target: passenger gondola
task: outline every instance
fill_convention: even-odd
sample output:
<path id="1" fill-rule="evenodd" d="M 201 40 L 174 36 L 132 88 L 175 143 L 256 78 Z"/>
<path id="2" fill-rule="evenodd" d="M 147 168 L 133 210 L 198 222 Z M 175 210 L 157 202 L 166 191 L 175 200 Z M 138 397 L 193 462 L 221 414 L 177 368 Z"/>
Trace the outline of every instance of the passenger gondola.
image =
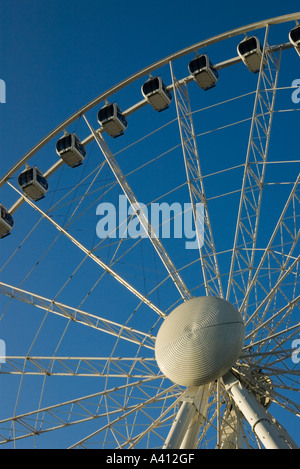
<path id="1" fill-rule="evenodd" d="M 9 235 L 11 230 L 12 229 L 14 225 L 14 221 L 12 216 L 1 203 L 0 205 L 0 238 L 4 238 L 4 237 Z"/>
<path id="2" fill-rule="evenodd" d="M 172 96 L 170 92 L 166 87 L 161 77 L 150 77 L 142 86 L 141 90 L 144 97 L 149 103 L 156 111 L 160 112 L 168 108 L 172 100 Z"/>
<path id="3" fill-rule="evenodd" d="M 298 24 L 290 31 L 289 36 L 290 41 L 293 45 L 299 56 L 300 56 L 300 25 Z"/>
<path id="4" fill-rule="evenodd" d="M 127 122 L 126 118 L 122 113 L 119 107 L 116 103 L 108 103 L 98 111 L 98 122 L 108 134 L 114 138 L 118 137 L 118 136 L 122 135 L 127 127 Z"/>
<path id="5" fill-rule="evenodd" d="M 83 161 L 86 156 L 86 150 L 84 146 L 80 141 L 78 137 L 73 133 L 67 133 L 58 140 L 56 144 L 56 151 L 58 154 L 67 165 L 73 168 L 81 165 Z"/>
<path id="6" fill-rule="evenodd" d="M 43 198 L 49 187 L 47 179 L 43 175 L 40 170 L 36 167 L 27 167 L 18 177 L 18 183 L 20 187 L 27 196 L 32 200 L 37 201 Z"/>
<path id="7" fill-rule="evenodd" d="M 259 40 L 254 36 L 250 37 L 246 37 L 237 47 L 238 54 L 250 72 L 256 73 L 259 72 L 261 64 L 263 54 L 261 46 Z M 266 66 L 264 62 L 263 67 Z"/>
<path id="8" fill-rule="evenodd" d="M 209 57 L 205 54 L 198 56 L 191 61 L 188 66 L 189 72 L 193 75 L 194 79 L 201 89 L 206 90 L 213 88 L 218 80 L 219 76 L 217 71 L 214 67 L 210 61 Z"/>

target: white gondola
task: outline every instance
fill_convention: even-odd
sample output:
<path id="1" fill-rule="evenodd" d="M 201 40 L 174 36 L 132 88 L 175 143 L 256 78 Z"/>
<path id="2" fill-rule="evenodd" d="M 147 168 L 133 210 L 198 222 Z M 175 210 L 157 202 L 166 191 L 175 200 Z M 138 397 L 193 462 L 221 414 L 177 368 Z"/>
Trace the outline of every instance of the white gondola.
<path id="1" fill-rule="evenodd" d="M 0 238 L 4 238 L 4 237 L 9 235 L 11 230 L 12 229 L 14 225 L 14 221 L 12 216 L 1 203 L 0 205 Z"/>
<path id="2" fill-rule="evenodd" d="M 299 56 L 300 56 L 300 26 L 299 24 L 296 26 L 290 31 L 289 35 L 289 39 L 290 41 L 293 45 Z"/>
<path id="3" fill-rule="evenodd" d="M 43 198 L 49 187 L 47 179 L 43 175 L 40 170 L 36 167 L 27 167 L 18 177 L 18 183 L 20 187 L 27 196 L 32 200 L 37 201 Z"/>
<path id="4" fill-rule="evenodd" d="M 119 107 L 116 103 L 108 103 L 98 111 L 98 122 L 108 134 L 114 138 L 118 137 L 118 136 L 122 135 L 127 127 L 127 121 L 125 117 L 122 113 Z"/>
<path id="5" fill-rule="evenodd" d="M 166 87 L 161 77 L 150 77 L 142 86 L 141 90 L 144 97 L 149 103 L 156 111 L 160 112 L 168 108 L 172 100 L 172 96 L 170 92 Z"/>
<path id="6" fill-rule="evenodd" d="M 67 133 L 59 139 L 56 144 L 56 151 L 57 153 L 67 165 L 73 168 L 81 165 L 83 161 L 86 156 L 86 150 L 84 146 L 80 141 L 78 137 L 73 133 Z"/>
<path id="7" fill-rule="evenodd" d="M 191 60 L 188 66 L 189 71 L 191 75 L 193 75 L 194 79 L 201 89 L 206 90 L 213 88 L 218 80 L 219 76 L 217 71 L 214 67 L 210 61 L 209 57 L 205 53 Z"/>
<path id="8" fill-rule="evenodd" d="M 259 72 L 261 64 L 263 54 L 261 46 L 259 40 L 254 36 L 250 37 L 246 37 L 237 47 L 237 51 L 239 56 L 250 72 L 255 73 Z M 263 66 L 264 68 L 265 64 L 264 62 Z"/>

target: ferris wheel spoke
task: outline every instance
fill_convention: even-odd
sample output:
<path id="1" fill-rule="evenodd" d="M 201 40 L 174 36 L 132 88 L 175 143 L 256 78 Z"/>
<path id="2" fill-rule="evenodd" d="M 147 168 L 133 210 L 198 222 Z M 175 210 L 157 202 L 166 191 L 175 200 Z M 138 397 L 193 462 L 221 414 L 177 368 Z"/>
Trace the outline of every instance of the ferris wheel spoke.
<path id="1" fill-rule="evenodd" d="M 271 327 L 273 334 L 281 325 L 285 325 L 286 322 L 288 322 L 289 317 L 300 300 L 300 296 L 299 296 L 290 301 L 283 307 L 278 310 L 280 311 L 275 312 L 267 318 L 263 316 L 259 320 L 254 326 L 252 330 L 245 338 L 246 343 L 250 337 L 252 341 L 256 337 L 258 333 L 261 329 L 265 329 L 268 325 L 276 321 L 276 325 Z"/>
<path id="2" fill-rule="evenodd" d="M 174 418 L 172 411 L 178 404 L 181 398 L 181 396 L 176 399 L 169 405 L 167 407 L 160 415 L 157 419 L 154 420 L 150 418 L 152 422 L 144 431 L 135 436 L 132 436 L 130 440 L 130 444 L 129 449 L 135 448 L 138 443 L 151 432 L 155 431 L 156 428 L 164 424 L 169 421 L 169 420 Z M 128 445 L 127 441 L 126 444 L 121 445 L 120 449 L 121 448 Z"/>
<path id="3" fill-rule="evenodd" d="M 259 344 L 260 350 L 251 354 L 251 359 L 248 366 L 241 366 L 240 369 L 243 373 L 244 369 L 248 373 L 250 368 L 259 381 L 259 387 L 261 391 L 265 390 L 265 395 L 271 400 L 276 388 L 282 389 L 289 392 L 299 392 L 299 373 L 293 360 L 293 354 L 294 350 L 291 348 L 284 348 L 285 344 L 290 344 L 296 332 L 299 332 L 299 326 L 287 337 L 285 335 L 283 340 L 281 335 L 277 334 L 273 347 L 268 347 L 268 342 L 265 343 L 266 347 L 263 347 L 264 344 Z M 244 364 L 248 361 L 246 356 Z"/>
<path id="4" fill-rule="evenodd" d="M 133 212 L 137 217 L 147 236 L 163 263 L 175 286 L 178 290 L 184 300 L 190 299 L 191 295 L 188 289 L 179 273 L 150 223 L 133 192 L 133 191 L 121 169 L 101 134 L 97 135 L 84 114 L 84 118 L 109 166 L 125 195 L 133 210 Z"/>
<path id="5" fill-rule="evenodd" d="M 119 424 L 123 425 L 122 426 L 122 431 L 120 431 L 120 436 L 121 440 L 118 442 L 118 446 L 125 446 L 130 443 L 130 442 L 126 433 L 124 434 L 124 425 L 121 424 L 131 415 L 136 413 L 145 408 L 153 403 L 157 403 L 161 397 L 165 400 L 165 395 L 177 387 L 176 383 L 168 388 L 164 389 L 165 390 L 159 392 L 154 396 L 148 399 L 144 400 L 140 403 L 135 405 L 128 410 L 125 407 L 123 414 L 112 420 L 108 419 L 108 423 L 103 426 L 92 433 L 88 435 L 68 448 L 71 449 L 82 447 L 85 447 L 88 441 L 94 438 L 103 432 L 103 433 L 107 430 L 113 431 L 117 429 Z"/>
<path id="6" fill-rule="evenodd" d="M 299 219 L 300 198 L 299 189 L 300 173 L 295 182 L 285 205 L 278 219 L 277 223 L 266 248 L 262 256 L 258 266 L 255 271 L 252 279 L 248 287 L 241 305 L 241 310 L 243 310 L 249 299 L 251 293 L 259 283 L 259 276 L 265 268 L 271 273 L 273 268 L 276 274 L 275 267 L 279 273 L 278 277 L 284 273 L 289 263 L 293 260 L 292 256 L 298 242 L 300 234 Z M 269 281 L 265 288 L 266 293 L 274 284 L 274 280 L 269 277 Z M 298 280 L 295 274 L 295 282 Z M 245 318 L 250 315 L 248 313 Z"/>
<path id="7" fill-rule="evenodd" d="M 30 304 L 38 308 L 56 315 L 64 317 L 76 323 L 91 327 L 103 332 L 134 343 L 147 348 L 154 349 L 154 337 L 147 333 L 141 332 L 125 325 L 114 322 L 101 317 L 90 314 L 81 310 L 41 296 L 13 286 L 0 282 L 0 293 L 10 298 Z"/>
<path id="8" fill-rule="evenodd" d="M 145 304 L 155 311 L 158 314 L 162 317 L 166 315 L 147 298 L 136 289 L 106 264 L 97 256 L 93 252 L 89 250 L 83 245 L 67 231 L 57 223 L 27 197 L 23 194 L 17 189 L 8 181 L 6 183 L 18 193 L 25 198 L 26 202 L 52 224 L 62 233 L 75 245 L 101 267 L 116 280 L 124 286 L 128 290 L 136 296 Z"/>
<path id="9" fill-rule="evenodd" d="M 292 339 L 300 330 L 300 324 L 297 323 L 293 325 L 285 328 L 277 333 L 273 333 L 272 330 L 266 330 L 265 337 L 250 344 L 250 346 L 246 346 L 245 350 L 249 349 L 249 355 L 243 354 L 244 358 L 252 358 L 259 357 L 254 362 L 255 364 L 259 363 L 264 359 L 271 356 L 275 357 L 275 363 L 283 360 L 287 358 L 291 359 L 292 351 L 289 347 L 287 350 L 283 350 L 282 347 L 285 343 Z M 263 367 L 263 364 L 259 365 Z M 282 350 L 277 350 L 280 348 Z"/>
<path id="10" fill-rule="evenodd" d="M 107 408 L 102 402 L 103 397 L 115 393 L 123 392 L 127 388 L 144 385 L 160 377 L 148 378 L 142 380 L 136 381 L 101 391 L 93 394 L 70 400 L 21 414 L 15 415 L 12 417 L 0 420 L 1 434 L 3 438 L 0 442 L 2 444 L 40 435 L 47 432 L 52 432 L 64 428 L 102 418 L 107 419 Z M 110 415 L 122 413 L 124 410 L 122 405 L 118 406 L 115 405 L 110 411 Z M 137 405 L 133 403 L 129 408 L 129 413 L 134 412 Z M 15 433 L 15 437 L 11 437 L 12 429 Z M 119 417 L 115 420 L 119 420 L 123 417 Z M 173 389 L 175 385 L 171 389 Z"/>
<path id="11" fill-rule="evenodd" d="M 300 259 L 300 255 L 296 258 L 295 258 L 288 268 L 280 274 L 278 280 L 266 296 L 260 303 L 258 307 L 256 308 L 254 312 L 246 321 L 246 325 L 250 323 L 254 318 L 258 316 L 258 313 L 262 310 L 264 306 L 266 306 L 265 311 L 267 311 L 267 309 L 274 296 L 274 295 L 280 288 L 286 278 L 293 272 L 295 268 L 298 264 Z"/>
<path id="12" fill-rule="evenodd" d="M 213 237 L 213 233 L 209 215 L 207 199 L 206 200 L 203 177 L 201 170 L 196 138 L 194 128 L 187 85 L 186 81 L 180 82 L 174 76 L 172 63 L 170 60 L 170 67 L 174 94 L 176 106 L 177 118 L 185 167 L 187 182 L 195 227 L 198 247 L 201 263 L 206 295 L 214 295 L 223 298 L 223 290 L 216 251 Z"/>
<path id="13" fill-rule="evenodd" d="M 299 259 L 296 258 L 287 270 L 283 276 L 281 276 L 283 270 L 276 271 L 279 278 L 275 285 L 269 284 L 269 290 L 262 288 L 265 296 L 259 295 L 263 298 L 260 303 L 255 303 L 253 306 L 254 311 L 251 316 L 251 320 L 247 319 L 246 323 L 252 325 L 252 329 L 246 337 L 247 342 L 251 339 L 251 343 L 255 342 L 256 336 L 266 337 L 271 330 L 273 336 L 279 329 L 284 330 L 288 324 L 298 324 L 297 311 L 300 296 L 296 297 L 297 285 L 298 266 Z M 258 287 L 261 282 L 257 282 Z"/>
<path id="14" fill-rule="evenodd" d="M 277 405 L 291 413 L 297 417 L 300 418 L 300 407 L 299 403 L 298 403 L 292 399 L 286 396 L 286 392 L 284 395 L 283 393 L 278 391 L 277 389 L 280 389 L 280 391 L 285 391 L 289 390 L 288 386 L 280 385 L 282 386 L 280 386 L 275 383 L 273 388 L 271 397 L 272 401 L 273 404 Z M 296 397 L 296 391 L 298 394 L 299 390 L 300 389 L 296 390 L 295 391 L 295 399 Z"/>
<path id="15" fill-rule="evenodd" d="M 159 371 L 156 364 L 155 358 L 139 357 L 61 357 L 15 356 L 5 356 L 5 363 L 0 364 L 0 374 L 50 376 L 81 377 L 129 378 L 134 379 L 144 379 L 157 377 Z"/>
<path id="16" fill-rule="evenodd" d="M 254 368 L 266 374 L 271 381 L 272 385 L 272 389 L 278 388 L 283 390 L 290 391 L 299 392 L 299 381 L 297 377 L 299 376 L 298 371 L 293 368 L 289 368 L 289 363 L 290 357 L 284 361 L 285 367 L 280 367 L 275 365 L 282 365 L 282 360 L 275 361 L 272 365 L 268 366 L 262 365 L 264 367 L 254 366 Z"/>
<path id="17" fill-rule="evenodd" d="M 11 208 L 0 207 L 0 235 L 12 234 L 3 245 L 8 246 L 7 259 L 0 270 L 8 279 L 0 284 L 0 293 L 7 304 L 1 317 L 8 334 L 5 340 L 11 340 L 14 316 L 6 313 L 23 303 L 25 331 L 19 344 L 14 336 L 9 346 L 10 357 L 1 352 L 4 341 L 0 339 L 0 372 L 5 389 L 5 418 L 0 419 L 0 444 L 11 446 L 65 445 L 74 448 L 132 449 L 139 448 L 251 448 L 296 446 L 285 430 L 273 417 L 278 415 L 292 431 L 295 417 L 300 418 L 298 361 L 299 311 L 299 227 L 300 177 L 297 172 L 295 105 L 281 106 L 285 92 L 293 103 L 297 86 L 277 82 L 282 54 L 287 55 L 281 66 L 289 67 L 300 50 L 290 34 L 300 32 L 300 12 L 247 25 L 195 44 L 145 68 L 103 93 L 59 125 L 7 171 L 0 181 Z M 189 317 L 189 301 L 195 293 L 204 291 L 204 300 L 226 299 L 240 311 L 246 329 L 241 338 L 239 352 L 230 363 L 231 371 L 222 377 L 222 370 L 200 387 L 190 380 L 183 385 L 176 384 L 197 360 L 195 347 L 187 357 L 183 348 L 176 352 L 172 344 L 170 365 L 181 357 L 178 378 L 171 379 L 158 358 L 158 337 L 161 324 L 183 300 Z M 193 223 L 193 251 L 176 250 L 181 241 L 159 239 L 134 193 L 136 187 L 148 194 L 151 205 L 176 196 L 189 199 L 189 221 Z M 97 229 L 87 230 L 95 215 L 95 204 L 104 200 L 110 203 L 122 190 L 130 204 L 130 215 L 116 217 L 107 227 L 112 235 L 96 240 Z M 130 105 L 122 112 L 114 101 L 113 122 L 128 123 L 130 128 L 123 139 L 117 141 L 114 155 L 104 133 L 118 137 L 97 111 L 100 128 L 92 128 L 95 110 L 104 101 L 115 99 Z M 25 173 L 17 174 L 22 166 L 37 159 L 49 169 L 40 174 L 46 188 L 49 176 L 55 182 L 44 200 L 30 198 L 31 190 L 38 192 L 37 168 L 29 168 L 33 175 L 30 189 L 21 183 Z M 137 223 L 143 234 L 138 241 L 114 236 L 124 222 L 131 228 Z M 205 88 L 207 78 L 215 83 L 224 73 L 233 70 L 233 78 L 205 96 L 198 88 Z M 247 35 L 237 46 L 238 56 L 223 60 L 228 44 L 241 34 Z M 183 325 L 187 342 L 202 332 L 202 326 L 189 326 L 186 319 Z M 69 148 L 60 141 L 65 155 L 52 143 L 62 131 L 71 138 Z M 279 43 L 284 23 L 295 20 L 297 26 L 286 36 L 287 43 Z M 157 103 L 167 98 L 175 113 L 157 114 Z M 220 46 L 219 63 L 212 65 L 206 51 L 209 45 L 213 54 Z M 278 131 L 273 142 L 274 124 L 291 132 L 284 143 Z M 225 340 L 226 310 L 221 307 L 220 336 Z M 217 337 L 209 341 L 225 358 L 223 342 Z M 118 158 L 128 152 L 138 157 L 124 163 L 124 173 Z M 199 133 L 195 133 L 196 118 L 205 114 L 207 118 Z M 244 162 L 239 159 L 245 130 L 247 141 Z M 215 157 L 228 143 L 231 154 L 220 159 Z M 129 301 L 113 312 L 110 307 L 123 301 L 119 289 Z M 151 74 L 142 87 L 143 100 L 132 92 Z M 102 154 L 95 159 L 85 148 L 88 144 Z M 99 298 L 111 306 L 101 309 L 94 303 Z M 274 35 L 278 24 L 278 44 L 268 45 Z M 182 160 L 178 168 L 172 157 L 180 152 Z M 265 35 L 262 50 L 255 30 Z M 157 176 L 157 166 L 167 172 L 167 178 Z M 169 83 L 163 87 L 162 75 L 169 72 Z M 52 161 L 54 145 L 61 159 Z M 280 108 L 275 110 L 275 97 L 280 94 Z M 82 161 L 72 167 L 71 160 L 77 156 Z M 195 52 L 197 57 L 188 64 L 186 58 Z M 45 291 L 55 290 L 47 298 L 39 294 Z M 210 159 L 211 141 L 216 155 Z M 182 258 L 178 269 L 172 262 Z M 228 246 L 233 221 L 233 239 Z M 254 100 L 249 113 L 245 106 Z M 28 232 L 26 236 L 22 232 L 22 222 Z M 34 227 L 36 217 L 31 208 L 40 216 Z M 37 250 L 32 244 L 41 239 Z M 146 187 L 142 176 L 147 172 Z M 112 313 L 119 322 L 111 321 Z M 68 168 L 82 165 L 80 170 Z"/>
<path id="18" fill-rule="evenodd" d="M 240 307 L 251 281 L 258 230 L 265 174 L 275 102 L 281 54 L 277 57 L 267 49 L 268 25 L 265 32 L 263 52 L 258 80 L 246 157 L 240 201 L 239 205 L 235 235 L 226 296 L 227 301 L 233 298 Z M 235 287 L 237 282 L 243 286 L 241 291 Z M 244 257 L 243 248 L 247 249 Z M 244 310 L 247 304 L 244 300 Z"/>

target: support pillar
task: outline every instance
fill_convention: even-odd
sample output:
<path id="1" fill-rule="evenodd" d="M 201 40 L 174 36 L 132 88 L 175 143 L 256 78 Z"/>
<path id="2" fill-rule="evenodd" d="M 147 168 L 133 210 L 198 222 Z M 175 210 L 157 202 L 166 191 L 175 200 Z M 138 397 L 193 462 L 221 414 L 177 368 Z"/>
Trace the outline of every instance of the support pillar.
<path id="1" fill-rule="evenodd" d="M 198 387 L 192 387 L 187 390 L 183 396 L 181 405 L 171 428 L 168 436 L 162 449 L 194 449 L 197 443 L 197 439 L 201 426 L 204 422 L 209 395 L 210 386 L 208 385 Z"/>
<path id="2" fill-rule="evenodd" d="M 254 395 L 250 393 L 232 373 L 230 372 L 223 376 L 223 381 L 226 389 L 245 418 L 251 426 L 253 432 L 257 437 L 266 449 L 296 449 L 297 446 L 288 433 L 257 400 Z"/>

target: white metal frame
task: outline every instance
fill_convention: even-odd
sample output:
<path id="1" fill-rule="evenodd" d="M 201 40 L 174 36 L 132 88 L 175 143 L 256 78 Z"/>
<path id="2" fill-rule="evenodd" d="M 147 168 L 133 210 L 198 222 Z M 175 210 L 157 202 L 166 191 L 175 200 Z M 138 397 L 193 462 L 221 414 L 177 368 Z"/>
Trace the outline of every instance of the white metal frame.
<path id="1" fill-rule="evenodd" d="M 126 179 L 126 178 L 116 160 L 113 156 L 108 146 L 104 140 L 101 134 L 97 135 L 95 131 L 89 123 L 85 115 L 84 118 L 94 137 L 109 166 L 117 180 L 132 208 L 144 229 L 146 234 L 160 257 L 174 284 L 177 288 L 181 296 L 185 300 L 191 299 L 191 295 L 189 291 L 169 256 L 163 246 L 154 229 L 145 215 L 139 203 Z"/>
<path id="2" fill-rule="evenodd" d="M 223 291 L 213 237 L 211 224 L 205 192 L 203 179 L 201 171 L 197 145 L 194 129 L 188 92 L 186 85 L 178 82 L 175 77 L 173 72 L 172 63 L 170 62 L 171 73 L 180 135 L 188 185 L 190 199 L 192 207 L 198 245 L 206 293 L 206 295 L 216 295 L 223 298 Z M 198 220 L 198 215 L 196 207 L 197 203 L 202 203 L 204 206 L 204 220 Z M 203 240 L 198 226 L 203 223 L 205 236 Z"/>
<path id="3" fill-rule="evenodd" d="M 298 448 L 296 444 L 286 431 L 269 413 L 245 387 L 241 383 L 231 372 L 230 372 L 223 377 L 226 390 L 227 390 L 237 406 L 251 426 L 252 430 L 257 436 L 266 449 L 294 449 Z"/>
<path id="4" fill-rule="evenodd" d="M 83 115 L 91 132 L 84 141 L 85 146 L 92 141 L 96 141 L 116 179 L 137 215 L 155 249 L 183 300 L 189 299 L 191 294 L 159 239 L 153 235 L 153 230 L 139 209 L 137 199 L 99 130 L 94 130 L 84 114 L 114 93 L 164 64 L 170 63 L 172 83 L 169 88 L 174 94 L 184 160 L 191 203 L 196 218 L 195 204 L 199 201 L 205 204 L 205 221 L 207 237 L 203 246 L 199 239 L 199 249 L 206 294 L 224 297 L 204 188 L 186 84 L 191 81 L 192 77 L 176 80 L 172 66 L 173 61 L 191 52 L 230 37 L 266 27 L 262 65 L 266 57 L 266 67 L 261 66 L 259 74 L 249 138 L 232 261 L 226 298 L 230 299 L 232 294 L 244 313 L 247 322 L 252 320 L 246 313 L 249 292 L 266 258 L 272 252 L 272 241 L 284 222 L 284 218 L 289 204 L 300 200 L 297 192 L 299 177 L 296 182 L 256 273 L 252 275 L 262 192 L 274 107 L 281 52 L 283 48 L 291 48 L 292 44 L 285 44 L 271 49 L 266 42 L 270 25 L 299 19 L 300 13 L 295 13 L 253 24 L 219 35 L 178 52 L 146 68 L 102 94 L 61 124 L 18 161 L 0 180 L 0 187 L 6 184 L 15 190 L 19 197 L 9 212 L 14 213 L 24 201 L 28 204 L 99 266 L 163 319 L 166 315 L 144 295 L 91 252 L 46 213 L 14 187 L 9 180 L 22 166 L 48 142 L 79 117 Z M 165 444 L 164 448 L 196 448 L 199 431 L 206 421 L 210 386 L 187 390 L 184 394 L 176 394 L 176 384 L 148 399 L 134 409 L 122 409 L 125 413 L 122 418 L 155 401 L 166 397 L 168 392 L 175 392 L 169 396 L 177 398 L 151 427 L 158 425 L 170 409 L 179 404 L 179 409 Z M 219 391 L 222 383 L 235 406 L 227 423 L 231 420 L 237 428 L 241 413 L 249 423 L 254 433 L 266 448 L 295 448 L 296 444 L 283 428 L 275 421 L 236 375 L 229 373 L 218 382 Z M 101 329 L 108 333 L 147 348 L 153 349 L 153 336 L 84 312 L 1 282 L 0 289 L 3 294 L 91 327 Z M 53 358 L 52 371 L 42 365 L 43 360 L 47 361 L 50 357 L 8 357 L 9 374 L 22 373 L 22 366 L 18 363 L 19 359 L 25 359 L 33 365 L 33 374 L 55 374 L 53 365 L 56 361 L 62 368 L 56 374 L 72 373 L 81 374 L 81 358 L 73 359 L 76 363 L 76 371 L 69 366 L 67 357 Z M 88 397 L 13 417 L 14 421 L 23 425 L 29 432 L 21 437 L 37 434 L 37 430 L 29 424 L 30 418 L 40 412 L 53 416 L 56 409 L 68 404 L 83 406 L 82 401 Z M 299 257 L 292 258 L 294 248 L 299 237 L 298 233 L 287 256 L 276 284 L 277 288 L 293 270 L 299 261 Z M 141 363 L 143 372 L 133 376 L 142 379 L 137 383 L 148 382 L 162 378 L 141 360 L 131 357 L 123 359 Z M 239 434 L 224 435 L 224 426 L 218 429 L 219 446 L 239 445 Z M 272 299 L 271 294 L 266 296 L 254 314 L 265 308 L 259 324 L 253 334 L 253 341 L 259 329 L 271 319 L 265 319 L 266 310 Z M 240 235 L 245 246 L 251 242 L 251 256 L 245 255 L 238 249 Z M 240 267 L 237 275 L 242 278 L 243 289 L 235 288 L 236 282 L 234 271 L 237 262 Z M 235 57 L 223 63 L 216 64 L 217 70 L 237 63 L 241 60 Z M 125 117 L 136 111 L 147 103 L 143 100 L 124 112 Z M 45 172 L 46 177 L 54 173 L 64 163 L 60 160 Z M 55 415 L 58 423 L 51 428 L 61 428 L 69 424 Z M 297 298 L 282 309 L 280 314 L 298 302 Z M 249 219 L 254 217 L 256 222 L 245 226 L 243 219 Z M 82 439 L 73 446 L 84 446 L 86 439 Z M 300 325 L 294 325 L 285 330 L 298 330 Z M 126 371 L 121 368 L 118 376 L 126 376 Z M 132 443 L 133 447 L 142 437 L 142 433 Z M 87 359 L 87 365 L 94 367 L 93 360 Z M 108 395 L 108 389 L 98 395 Z M 98 360 L 106 361 L 109 357 L 103 357 Z M 106 425 L 113 427 L 114 420 Z M 95 374 L 102 376 L 98 369 Z M 121 388 L 131 387 L 130 383 Z M 0 423 L 6 423 L 9 419 L 5 419 Z M 95 417 L 85 416 L 87 420 Z M 114 363 L 111 356 L 108 361 Z M 97 431 L 103 431 L 105 426 Z"/>
<path id="5" fill-rule="evenodd" d="M 273 116 L 281 53 L 278 58 L 271 52 L 267 52 L 267 42 L 269 27 L 266 28 L 261 61 L 261 67 L 259 73 L 248 145 L 238 214 L 232 259 L 226 296 L 227 300 L 239 303 L 244 297 L 252 275 L 262 198 L 262 194 Z M 236 264 L 240 266 L 235 276 L 239 277 L 240 283 L 244 287 L 235 288 L 235 279 L 233 275 L 233 271 Z M 240 252 L 238 246 L 243 245 L 249 248 L 249 253 Z"/>

